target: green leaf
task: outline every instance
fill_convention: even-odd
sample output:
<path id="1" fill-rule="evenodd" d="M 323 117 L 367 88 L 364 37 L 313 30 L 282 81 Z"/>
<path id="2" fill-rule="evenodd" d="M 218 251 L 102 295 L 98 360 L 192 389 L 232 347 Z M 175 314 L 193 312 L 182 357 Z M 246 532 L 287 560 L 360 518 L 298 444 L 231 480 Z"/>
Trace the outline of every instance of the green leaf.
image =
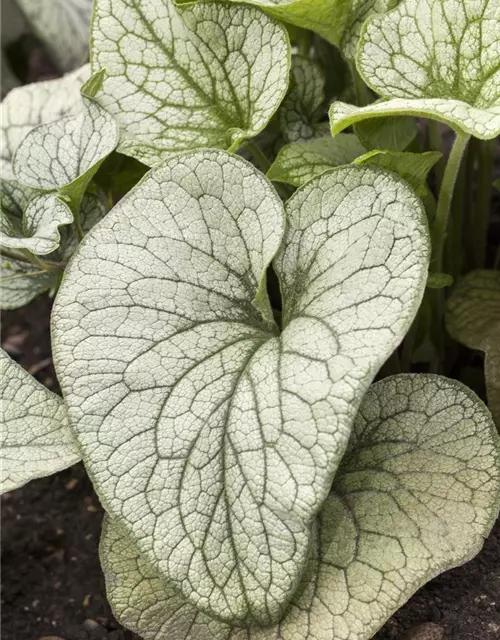
<path id="1" fill-rule="evenodd" d="M 78 205 L 88 184 L 102 162 L 115 148 L 118 143 L 118 127 L 113 117 L 92 99 L 86 96 L 82 90 L 83 111 L 77 116 L 66 116 L 56 121 L 38 126 L 28 133 L 16 151 L 13 162 L 13 169 L 17 179 L 23 183 L 40 190 L 57 190 L 60 195 L 67 196 L 72 204 Z"/>
<path id="2" fill-rule="evenodd" d="M 22 486 L 33 479 L 52 474 L 80 461 L 78 449 L 70 430 L 67 414 L 62 398 L 51 392 L 9 357 L 6 352 L 0 349 L 0 388 L 2 431 L 0 452 L 1 472 L 1 492 L 10 491 Z"/>
<path id="3" fill-rule="evenodd" d="M 266 623 L 278 618 L 294 592 L 308 555 L 311 521 L 325 498 L 347 442 L 357 407 L 373 376 L 407 331 L 419 305 L 427 279 L 429 244 L 425 218 L 419 201 L 400 179 L 374 168 L 349 167 L 331 171 L 298 191 L 287 203 L 287 229 L 283 240 L 284 213 L 281 201 L 266 178 L 244 159 L 211 149 L 174 158 L 152 171 L 91 231 L 69 265 L 52 313 L 54 360 L 85 462 L 107 511 L 121 521 L 149 559 L 199 608 L 225 620 Z M 282 333 L 261 314 L 266 267 L 284 240 L 274 263 L 284 297 Z"/>
<path id="4" fill-rule="evenodd" d="M 267 124 L 281 102 L 287 90 L 290 61 L 290 47 L 286 29 L 254 7 L 219 3 L 190 4 L 180 11 L 171 0 L 153 4 L 135 0 L 96 0 L 93 20 L 91 58 L 93 70 L 106 69 L 108 74 L 97 100 L 120 121 L 121 137 L 120 152 L 133 156 L 150 166 L 172 153 L 203 147 L 215 147 L 235 151 L 244 139 L 256 136 Z M 133 33 L 127 27 L 133 23 Z"/>
<path id="5" fill-rule="evenodd" d="M 316 32 L 331 43 L 338 44 L 343 33 L 345 24 L 349 14 L 352 0 L 246 0 L 246 3 L 258 6 L 269 15 L 281 21 Z M 240 0 L 231 0 L 239 4 Z"/>
<path id="6" fill-rule="evenodd" d="M 368 640 L 391 614 L 395 611 L 424 583 L 444 570 L 465 562 L 478 552 L 498 513 L 500 477 L 499 442 L 488 411 L 477 397 L 460 383 L 434 375 L 403 375 L 385 379 L 372 386 L 363 401 L 348 450 L 334 482 L 333 491 L 321 512 L 307 570 L 285 618 L 272 628 L 243 630 L 227 626 L 200 613 L 188 603 L 151 567 L 119 526 L 108 519 L 104 522 L 100 553 L 106 580 L 108 597 L 118 620 L 147 640 L 325 640 Z"/>
<path id="7" fill-rule="evenodd" d="M 411 117 L 383 117 L 375 119 L 360 121 L 354 125 L 354 132 L 365 147 L 371 150 L 405 151 L 416 137 L 418 132 L 415 119 Z"/>
<path id="8" fill-rule="evenodd" d="M 1 256 L 0 259 L 0 308 L 6 310 L 19 308 L 27 304 L 37 296 L 54 288 L 58 285 L 58 276 L 56 273 L 43 271 L 34 265 L 26 262 Z"/>
<path id="9" fill-rule="evenodd" d="M 81 112 L 82 108 L 80 93 L 80 87 L 89 76 L 90 65 L 85 66 L 59 79 L 35 83 L 13 89 L 2 102 L 0 108 L 0 169 L 4 179 L 13 177 L 11 164 L 14 153 L 26 135 L 37 125 L 51 122 L 67 115 L 75 115 Z"/>
<path id="10" fill-rule="evenodd" d="M 401 176 L 415 191 L 419 197 L 423 197 L 427 195 L 429 191 L 427 184 L 427 177 L 429 172 L 442 156 L 440 152 L 428 152 L 420 153 L 400 152 L 373 150 L 358 158 L 354 162 L 361 165 L 366 164 L 380 167 L 393 172 Z"/>
<path id="11" fill-rule="evenodd" d="M 500 178 L 498 179 L 497 179 L 493 182 L 493 186 L 498 190 L 500 191 Z"/>
<path id="12" fill-rule="evenodd" d="M 438 272 L 431 272 L 428 277 L 427 284 L 428 288 L 436 289 L 440 289 L 451 286 L 453 284 L 454 280 L 450 274 Z"/>
<path id="13" fill-rule="evenodd" d="M 374 15 L 385 13 L 397 6 L 400 0 L 351 0 L 349 17 L 344 27 L 343 34 L 339 46 L 345 58 L 351 61 L 355 59 L 358 43 L 360 39 L 362 28 L 367 19 Z"/>
<path id="14" fill-rule="evenodd" d="M 279 152 L 267 175 L 270 180 L 287 183 L 294 186 L 301 186 L 313 178 L 318 176 L 334 167 L 350 163 L 356 158 L 367 151 L 353 134 L 340 134 L 334 137 L 330 135 L 304 142 L 290 144 L 283 147 Z"/>
<path id="15" fill-rule="evenodd" d="M 431 118 L 445 123 L 456 129 L 482 139 L 491 139 L 500 134 L 500 66 L 497 48 L 500 25 L 500 0 L 478 0 L 474 2 L 433 0 L 404 0 L 392 12 L 370 19 L 363 30 L 359 46 L 357 60 L 358 69 L 368 85 L 386 99 L 360 109 L 337 101 L 329 110 L 333 134 L 363 119 L 402 114 Z"/>
<path id="16" fill-rule="evenodd" d="M 49 50 L 60 68 L 65 71 L 69 71 L 83 64 L 88 57 L 89 26 L 92 10 L 92 0 L 16 0 L 19 4 L 32 26 L 36 34 L 43 42 Z"/>
<path id="17" fill-rule="evenodd" d="M 278 112 L 281 130 L 284 140 L 288 143 L 308 140 L 329 132 L 327 123 L 318 123 L 318 119 L 322 114 L 319 110 L 325 100 L 325 77 L 319 64 L 301 56 L 296 55 L 292 57 L 291 76 L 291 86 Z"/>
<path id="18" fill-rule="evenodd" d="M 448 301 L 446 317 L 447 330 L 453 338 L 470 348 L 485 351 L 485 360 L 484 364 L 488 404 L 498 428 L 500 431 L 500 272 L 492 270 L 476 270 L 469 273 L 456 284 Z"/>

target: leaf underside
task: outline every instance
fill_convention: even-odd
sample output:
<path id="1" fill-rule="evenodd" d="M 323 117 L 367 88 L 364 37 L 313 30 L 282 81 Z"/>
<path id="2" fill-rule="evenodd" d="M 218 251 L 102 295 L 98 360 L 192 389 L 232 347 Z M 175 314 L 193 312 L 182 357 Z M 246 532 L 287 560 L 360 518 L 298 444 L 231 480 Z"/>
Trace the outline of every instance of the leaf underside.
<path id="1" fill-rule="evenodd" d="M 136 546 L 118 526 L 107 518 L 104 523 L 100 552 L 109 599 L 117 619 L 149 640 L 274 640 L 368 640 L 393 612 L 403 604 L 421 585 L 442 571 L 465 562 L 478 552 L 498 513 L 500 473 L 498 437 L 486 408 L 470 390 L 455 381 L 433 375 L 399 375 L 374 384 L 366 395 L 356 420 L 350 444 L 334 482 L 333 489 L 320 514 L 308 566 L 301 584 L 284 619 L 276 626 L 258 629 L 238 629 L 213 620 L 182 599 L 139 553 Z"/>

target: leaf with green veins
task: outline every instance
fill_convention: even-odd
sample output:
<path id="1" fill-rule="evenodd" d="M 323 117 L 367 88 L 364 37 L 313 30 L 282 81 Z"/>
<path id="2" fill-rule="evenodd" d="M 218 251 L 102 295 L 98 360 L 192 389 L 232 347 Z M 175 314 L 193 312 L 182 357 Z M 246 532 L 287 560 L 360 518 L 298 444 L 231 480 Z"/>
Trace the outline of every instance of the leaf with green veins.
<path id="1" fill-rule="evenodd" d="M 92 10 L 92 0 L 16 0 L 31 24 L 36 34 L 45 44 L 60 68 L 65 71 L 69 71 L 84 63 L 88 56 L 89 27 Z"/>
<path id="2" fill-rule="evenodd" d="M 152 171 L 90 232 L 69 265 L 52 313 L 54 358 L 59 379 L 88 470 L 108 512 L 120 520 L 147 556 L 196 607 L 228 621 L 268 623 L 278 618 L 294 592 L 308 554 L 312 522 L 325 497 L 346 446 L 357 407 L 373 376 L 407 331 L 420 303 L 428 272 L 429 243 L 425 217 L 420 202 L 401 179 L 376 168 L 351 166 L 334 170 L 310 182 L 288 200 L 285 236 L 283 205 L 267 179 L 243 159 L 220 151 L 209 150 L 175 157 Z M 282 245 L 274 263 L 283 295 L 283 332 L 264 319 L 253 304 L 270 261 Z"/>
<path id="3" fill-rule="evenodd" d="M 423 197 L 427 195 L 429 191 L 427 184 L 427 178 L 430 171 L 443 155 L 439 152 L 427 152 L 421 153 L 397 152 L 377 150 L 373 150 L 358 158 L 353 162 L 360 165 L 367 164 L 380 167 L 398 174 L 413 188 L 419 197 Z"/>
<path id="4" fill-rule="evenodd" d="M 498 34 L 500 27 L 500 0 L 479 0 L 475 2 L 432 0 L 405 0 L 389 13 L 374 17 L 367 22 L 363 30 L 358 51 L 357 66 L 366 83 L 386 99 L 362 108 L 339 102 L 333 104 L 330 110 L 331 130 L 336 133 L 361 120 L 391 115 L 411 115 L 435 119 L 481 139 L 491 139 L 500 134 L 500 59 L 498 55 Z"/>
<path id="5" fill-rule="evenodd" d="M 81 458 L 69 425 L 66 408 L 61 397 L 51 392 L 8 356 L 6 352 L 0 349 L 0 387 L 2 435 L 0 451 L 1 473 L 1 492 L 10 491 L 22 486 L 33 479 L 49 475 L 77 463 Z"/>
<path id="6" fill-rule="evenodd" d="M 492 270 L 476 270 L 469 273 L 456 284 L 448 301 L 446 316 L 446 322 L 447 330 L 453 338 L 471 349 L 482 350 L 485 354 L 485 375 L 488 404 L 498 428 L 500 431 L 500 272 Z"/>
<path id="7" fill-rule="evenodd" d="M 90 72 L 90 65 L 85 65 L 74 72 L 59 79 L 40 82 L 27 85 L 12 90 L 2 102 L 0 106 L 0 133 L 1 137 L 0 152 L 0 168 L 4 179 L 13 177 L 11 163 L 13 156 L 19 145 L 25 137 L 35 126 L 51 122 L 67 115 L 76 115 L 82 111 L 82 103 L 80 95 L 80 87 L 88 79 Z"/>
<path id="8" fill-rule="evenodd" d="M 318 136 L 320 132 L 324 134 L 329 132 L 327 123 L 317 123 L 318 117 L 322 115 L 319 111 L 325 100 L 325 77 L 319 64 L 302 56 L 294 55 L 292 59 L 290 89 L 283 102 L 278 112 L 281 131 L 285 141 L 289 143 L 307 140 Z"/>
<path id="9" fill-rule="evenodd" d="M 366 150 L 354 134 L 340 134 L 334 137 L 330 135 L 305 142 L 289 144 L 283 147 L 279 152 L 267 175 L 269 179 L 278 182 L 283 182 L 295 186 L 301 186 L 313 178 L 318 176 L 334 167 L 350 163 L 359 156 L 365 154 Z"/>
<path id="10" fill-rule="evenodd" d="M 108 209 L 102 200 L 95 195 L 88 192 L 84 194 L 80 207 L 79 215 L 82 230 L 85 236 L 92 228 L 98 222 L 107 214 Z M 79 243 L 77 238 L 73 231 L 68 228 L 61 228 L 62 239 L 60 249 L 54 257 L 63 260 L 68 260 L 77 248 Z"/>
<path id="11" fill-rule="evenodd" d="M 478 552 L 498 513 L 500 489 L 499 441 L 489 414 L 481 401 L 462 384 L 439 375 L 398 375 L 383 380 L 370 387 L 357 416 L 348 450 L 334 481 L 333 489 L 320 514 L 307 570 L 284 619 L 275 627 L 246 630 L 230 627 L 199 612 L 179 595 L 161 575 L 152 568 L 120 527 L 106 517 L 101 538 L 100 555 L 106 580 L 107 594 L 117 619 L 147 640 L 295 640 L 368 640 L 391 614 L 395 611 L 423 584 L 444 570 L 463 563 Z"/>
<path id="12" fill-rule="evenodd" d="M 415 119 L 411 117 L 383 117 L 370 120 L 366 120 L 356 123 L 353 128 L 355 133 L 361 142 L 368 149 L 394 151 L 405 151 L 417 136 L 418 132 Z"/>
<path id="13" fill-rule="evenodd" d="M 51 123 L 41 125 L 30 131 L 19 146 L 14 156 L 13 167 L 16 177 L 20 182 L 41 190 L 57 190 L 60 195 L 68 197 L 72 207 L 78 206 L 85 189 L 102 162 L 114 150 L 118 143 L 118 126 L 112 116 L 101 106 L 82 92 L 83 110 L 78 116 L 67 116 Z"/>
<path id="14" fill-rule="evenodd" d="M 59 227 L 73 223 L 73 216 L 67 204 L 54 194 L 47 193 L 38 195 L 31 199 L 24 210 L 22 221 L 22 227 L 18 228 L 17 222 L 6 215 L 3 210 L 0 219 L 0 245 L 9 249 L 26 249 L 34 254 L 41 255 L 48 254 L 56 250 L 60 244 L 60 239 Z"/>
<path id="15" fill-rule="evenodd" d="M 92 28 L 91 62 L 94 70 L 106 69 L 108 74 L 97 100 L 119 121 L 121 133 L 120 151 L 151 166 L 163 158 L 174 153 L 202 147 L 214 147 L 234 150 L 247 138 L 255 137 L 267 124 L 281 102 L 287 90 L 290 61 L 290 47 L 286 29 L 254 7 L 212 2 L 188 5 L 180 11 L 171 0 L 152 4 L 143 0 L 96 0 Z M 133 23 L 133 32 L 126 26 Z"/>
<path id="16" fill-rule="evenodd" d="M 397 6 L 401 0 L 351 0 L 351 4 L 349 17 L 344 27 L 343 34 L 339 46 L 340 49 L 347 60 L 354 61 L 363 26 L 367 19 L 374 15 L 386 13 Z"/>
<path id="17" fill-rule="evenodd" d="M 22 307 L 39 295 L 57 287 L 59 280 L 57 273 L 43 271 L 33 264 L 19 260 L 0 256 L 0 308 L 4 310 L 15 309 Z"/>

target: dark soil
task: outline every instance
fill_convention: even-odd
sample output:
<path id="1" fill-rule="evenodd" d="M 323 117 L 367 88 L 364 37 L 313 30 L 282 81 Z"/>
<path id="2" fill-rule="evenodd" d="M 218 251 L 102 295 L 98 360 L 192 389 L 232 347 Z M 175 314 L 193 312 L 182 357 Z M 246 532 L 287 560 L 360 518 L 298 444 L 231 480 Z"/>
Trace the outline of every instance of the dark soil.
<path id="1" fill-rule="evenodd" d="M 97 553 L 103 511 L 83 467 L 79 464 L 54 476 L 34 481 L 19 490 L 4 495 L 2 499 L 2 640 L 93 640 L 99 638 L 110 640 L 138 640 L 138 636 L 124 630 L 114 620 L 105 596 L 105 588 Z M 376 636 L 376 640 L 429 640 L 440 637 L 417 633 L 415 626 L 428 622 L 434 623 L 433 630 L 443 634 L 443 640 L 500 640 L 500 521 L 478 557 L 466 565 L 440 576 L 418 592 L 383 628 Z M 24 367 L 50 388 L 56 389 L 56 380 L 51 361 L 49 327 L 50 300 L 41 297 L 23 309 L 3 314 L 2 346 Z"/>

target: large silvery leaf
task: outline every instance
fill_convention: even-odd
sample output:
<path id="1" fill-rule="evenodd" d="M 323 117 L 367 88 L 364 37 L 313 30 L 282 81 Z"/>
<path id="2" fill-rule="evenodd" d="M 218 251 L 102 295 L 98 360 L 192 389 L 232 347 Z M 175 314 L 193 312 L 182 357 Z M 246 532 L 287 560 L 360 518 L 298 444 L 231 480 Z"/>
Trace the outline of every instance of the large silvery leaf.
<path id="1" fill-rule="evenodd" d="M 67 194 L 70 199 L 79 202 L 88 183 L 106 157 L 113 151 L 118 143 L 118 125 L 110 114 L 91 98 L 82 94 L 83 108 L 81 113 L 75 116 L 67 116 L 48 124 L 40 125 L 28 133 L 16 151 L 13 162 L 13 169 L 17 179 L 22 183 L 41 190 L 57 190 L 62 194 Z"/>
<path id="2" fill-rule="evenodd" d="M 498 52 L 498 34 L 500 30 L 500 0 L 479 0 L 472 2 L 453 0 L 404 0 L 392 12 L 368 20 L 361 37 L 357 59 L 359 71 L 368 85 L 386 99 L 360 109 L 340 102 L 332 105 L 330 113 L 332 129 L 335 133 L 360 120 L 388 115 L 408 114 L 431 118 L 444 122 L 452 127 L 482 139 L 495 138 L 500 132 L 500 66 Z"/>
<path id="3" fill-rule="evenodd" d="M 13 89 L 2 102 L 0 108 L 0 132 L 1 136 L 0 153 L 0 168 L 4 179 L 12 176 L 11 164 L 14 153 L 24 138 L 34 127 L 44 123 L 52 122 L 66 115 L 79 113 L 83 107 L 80 94 L 80 87 L 88 79 L 90 72 L 90 65 L 85 66 L 59 79 L 35 83 Z"/>
<path id="4" fill-rule="evenodd" d="M 279 152 L 267 175 L 272 181 L 284 182 L 294 186 L 301 186 L 313 178 L 318 176 L 334 167 L 350 163 L 358 157 L 366 154 L 366 150 L 354 134 L 345 134 L 341 133 L 334 137 L 329 135 L 303 142 L 285 145 Z"/>
<path id="5" fill-rule="evenodd" d="M 10 358 L 4 351 L 0 349 L 0 398 L 2 431 L 0 452 L 1 472 L 1 493 L 20 487 L 32 479 L 52 474 L 78 462 L 80 458 L 77 447 L 69 427 L 67 412 L 62 399 L 38 382 L 27 372 Z"/>
<path id="6" fill-rule="evenodd" d="M 491 418 L 485 407 L 471 391 L 455 381 L 432 375 L 409 375 L 388 378 L 372 386 L 363 401 L 349 447 L 335 480 L 333 489 L 321 512 L 307 571 L 284 619 L 275 627 L 245 630 L 229 627 L 202 614 L 178 595 L 172 588 L 139 554 L 136 547 L 118 526 L 105 520 L 101 542 L 101 557 L 106 579 L 108 597 L 118 619 L 147 640 L 336 640 L 368 640 L 390 615 L 406 601 L 422 584 L 444 570 L 465 562 L 478 552 L 498 513 L 500 473 L 499 444 Z"/>
<path id="7" fill-rule="evenodd" d="M 66 272 L 52 315 L 55 362 L 69 411 L 89 471 L 109 514 L 120 519 L 153 564 L 195 605 L 223 619 L 262 623 L 277 619 L 294 592 L 308 555 L 312 522 L 326 495 L 349 438 L 350 427 L 362 396 L 376 372 L 407 331 L 423 294 L 428 266 L 427 224 L 419 201 L 399 179 L 376 169 L 361 167 L 342 168 L 309 183 L 287 202 L 287 231 L 274 264 L 284 296 L 282 333 L 273 322 L 265 285 L 265 270 L 283 241 L 284 208 L 268 180 L 241 158 L 213 150 L 175 157 L 147 175 L 84 240 Z"/>
<path id="8" fill-rule="evenodd" d="M 88 58 L 89 27 L 93 0 L 17 0 L 36 33 L 48 48 L 60 68 L 65 71 L 70 71 L 84 63 Z"/>
<path id="9" fill-rule="evenodd" d="M 91 63 L 94 70 L 106 69 L 108 74 L 98 100 L 119 122 L 122 136 L 119 150 L 149 165 L 172 153 L 203 147 L 214 147 L 235 150 L 245 138 L 254 137 L 264 128 L 278 107 L 287 90 L 289 67 L 289 43 L 286 29 L 254 7 L 217 3 L 190 4 L 180 13 L 172 0 L 163 0 L 153 3 L 143 0 L 96 0 L 92 31 Z"/>
<path id="10" fill-rule="evenodd" d="M 307 140 L 318 136 L 319 132 L 328 133 L 328 127 L 325 123 L 321 124 L 317 123 L 320 108 L 323 104 L 325 99 L 325 78 L 321 67 L 316 62 L 297 55 L 292 58 L 291 75 L 291 87 L 279 110 L 280 129 L 284 138 L 287 143 Z"/>
<path id="11" fill-rule="evenodd" d="M 448 331 L 455 339 L 470 348 L 485 351 L 485 375 L 488 400 L 488 405 L 500 431 L 500 272 L 491 270 L 477 270 L 471 272 L 461 279 L 454 288 L 448 302 L 446 321 Z"/>

